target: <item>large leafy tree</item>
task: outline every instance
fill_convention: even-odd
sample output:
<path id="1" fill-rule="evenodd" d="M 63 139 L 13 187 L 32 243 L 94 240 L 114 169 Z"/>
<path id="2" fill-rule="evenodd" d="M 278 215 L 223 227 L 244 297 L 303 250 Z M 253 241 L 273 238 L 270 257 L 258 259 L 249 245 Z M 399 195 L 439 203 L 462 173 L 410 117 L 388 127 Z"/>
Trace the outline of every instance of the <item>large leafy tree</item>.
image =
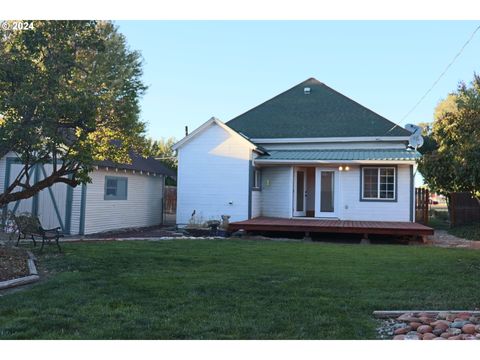
<path id="1" fill-rule="evenodd" d="M 143 150 L 145 125 L 139 119 L 139 98 L 146 89 L 141 80 L 142 72 L 141 55 L 128 49 L 125 38 L 111 22 L 81 21 L 36 21 L 34 30 L 12 31 L 1 31 L 0 46 L 0 157 L 7 151 L 14 151 L 23 163 L 23 168 L 10 185 L 0 196 L 0 206 L 10 202 L 30 197 L 45 188 L 57 183 L 64 183 L 73 186 L 90 181 L 89 174 L 95 161 L 109 159 L 116 162 L 129 163 L 129 150 Z M 53 170 L 46 178 L 34 183 L 29 174 L 35 164 L 53 163 Z"/>
<path id="2" fill-rule="evenodd" d="M 433 191 L 447 195 L 451 192 L 470 192 L 473 196 L 480 197 L 480 77 L 475 74 L 473 81 L 468 85 L 461 82 L 456 92 L 448 96 L 437 108 L 435 114 L 436 119 L 433 124 L 431 136 L 436 145 L 430 150 L 425 153 L 419 164 L 419 168 L 426 182 Z"/>
<path id="3" fill-rule="evenodd" d="M 148 139 L 147 150 L 149 155 L 163 162 L 172 169 L 176 170 L 178 165 L 176 155 L 175 157 L 175 152 L 172 148 L 176 141 L 174 137 L 162 138 L 159 140 Z"/>

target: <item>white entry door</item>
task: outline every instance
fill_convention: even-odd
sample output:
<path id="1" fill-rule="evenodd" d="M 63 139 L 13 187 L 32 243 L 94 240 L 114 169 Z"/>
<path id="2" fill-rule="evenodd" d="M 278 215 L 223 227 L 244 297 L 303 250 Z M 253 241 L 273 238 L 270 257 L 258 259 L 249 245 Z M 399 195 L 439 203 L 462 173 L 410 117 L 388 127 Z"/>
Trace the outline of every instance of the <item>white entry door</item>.
<path id="1" fill-rule="evenodd" d="M 332 169 L 316 168 L 316 186 L 315 213 L 315 217 L 337 217 L 338 174 L 336 170 Z"/>
<path id="2" fill-rule="evenodd" d="M 305 168 L 295 168 L 294 171 L 294 216 L 306 216 L 306 200 L 307 192 L 306 194 L 307 186 L 307 173 Z"/>

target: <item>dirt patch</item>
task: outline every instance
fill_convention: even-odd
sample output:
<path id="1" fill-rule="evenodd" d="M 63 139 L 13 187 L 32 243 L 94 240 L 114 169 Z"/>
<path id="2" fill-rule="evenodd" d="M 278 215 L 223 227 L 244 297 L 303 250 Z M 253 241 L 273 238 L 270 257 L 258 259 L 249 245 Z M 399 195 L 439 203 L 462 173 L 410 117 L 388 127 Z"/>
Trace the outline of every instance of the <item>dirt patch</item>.
<path id="1" fill-rule="evenodd" d="M 178 237 L 183 235 L 179 233 L 175 233 L 170 226 L 170 228 L 163 226 L 154 226 L 150 227 L 136 228 L 126 229 L 122 229 L 118 230 L 92 234 L 85 236 L 85 238 L 103 239 L 126 238 L 148 238 L 171 237 Z"/>
<path id="2" fill-rule="evenodd" d="M 0 246 L 0 281 L 10 280 L 13 279 L 29 275 L 29 272 L 27 263 L 28 255 L 26 251 L 22 249 Z"/>

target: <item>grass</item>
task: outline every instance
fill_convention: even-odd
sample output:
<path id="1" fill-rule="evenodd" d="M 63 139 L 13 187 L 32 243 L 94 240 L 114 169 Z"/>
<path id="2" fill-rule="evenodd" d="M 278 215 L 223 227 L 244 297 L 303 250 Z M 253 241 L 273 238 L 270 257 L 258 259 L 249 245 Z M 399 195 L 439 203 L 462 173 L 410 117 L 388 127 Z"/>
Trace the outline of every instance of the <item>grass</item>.
<path id="1" fill-rule="evenodd" d="M 455 236 L 466 239 L 480 241 L 480 223 L 476 223 L 474 224 L 464 225 L 452 228 L 448 230 L 449 233 Z"/>
<path id="2" fill-rule="evenodd" d="M 48 277 L 30 288 L 1 296 L 0 306 L 0 338 L 5 339 L 371 339 L 376 337 L 376 322 L 371 318 L 372 311 L 384 309 L 472 309 L 479 304 L 480 253 L 472 250 L 392 245 L 359 245 L 233 240 L 178 240 L 157 242 L 113 242 L 64 244 L 64 254 L 58 255 L 52 250 L 39 257 L 39 264 Z"/>

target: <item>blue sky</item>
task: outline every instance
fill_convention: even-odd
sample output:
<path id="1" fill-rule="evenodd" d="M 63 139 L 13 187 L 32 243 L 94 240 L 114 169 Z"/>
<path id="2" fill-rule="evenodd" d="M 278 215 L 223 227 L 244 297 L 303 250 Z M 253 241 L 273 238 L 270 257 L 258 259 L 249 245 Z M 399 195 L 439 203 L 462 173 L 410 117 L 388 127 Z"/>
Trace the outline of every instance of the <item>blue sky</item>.
<path id="1" fill-rule="evenodd" d="M 150 87 L 142 100 L 142 119 L 148 123 L 148 135 L 154 138 L 173 136 L 178 139 L 183 138 L 185 124 L 192 130 L 213 116 L 227 121 L 310 77 L 314 77 L 365 106 L 395 122 L 399 121 L 429 88 L 469 37 L 479 22 L 465 21 L 243 21 L 116 21 L 120 31 L 126 35 L 130 47 L 141 52 L 145 61 L 144 81 Z M 475 37 L 447 73 L 422 103 L 402 124 L 431 121 L 435 104 L 455 88 L 460 80 L 470 81 L 475 71 L 480 72 L 480 32 Z"/>

